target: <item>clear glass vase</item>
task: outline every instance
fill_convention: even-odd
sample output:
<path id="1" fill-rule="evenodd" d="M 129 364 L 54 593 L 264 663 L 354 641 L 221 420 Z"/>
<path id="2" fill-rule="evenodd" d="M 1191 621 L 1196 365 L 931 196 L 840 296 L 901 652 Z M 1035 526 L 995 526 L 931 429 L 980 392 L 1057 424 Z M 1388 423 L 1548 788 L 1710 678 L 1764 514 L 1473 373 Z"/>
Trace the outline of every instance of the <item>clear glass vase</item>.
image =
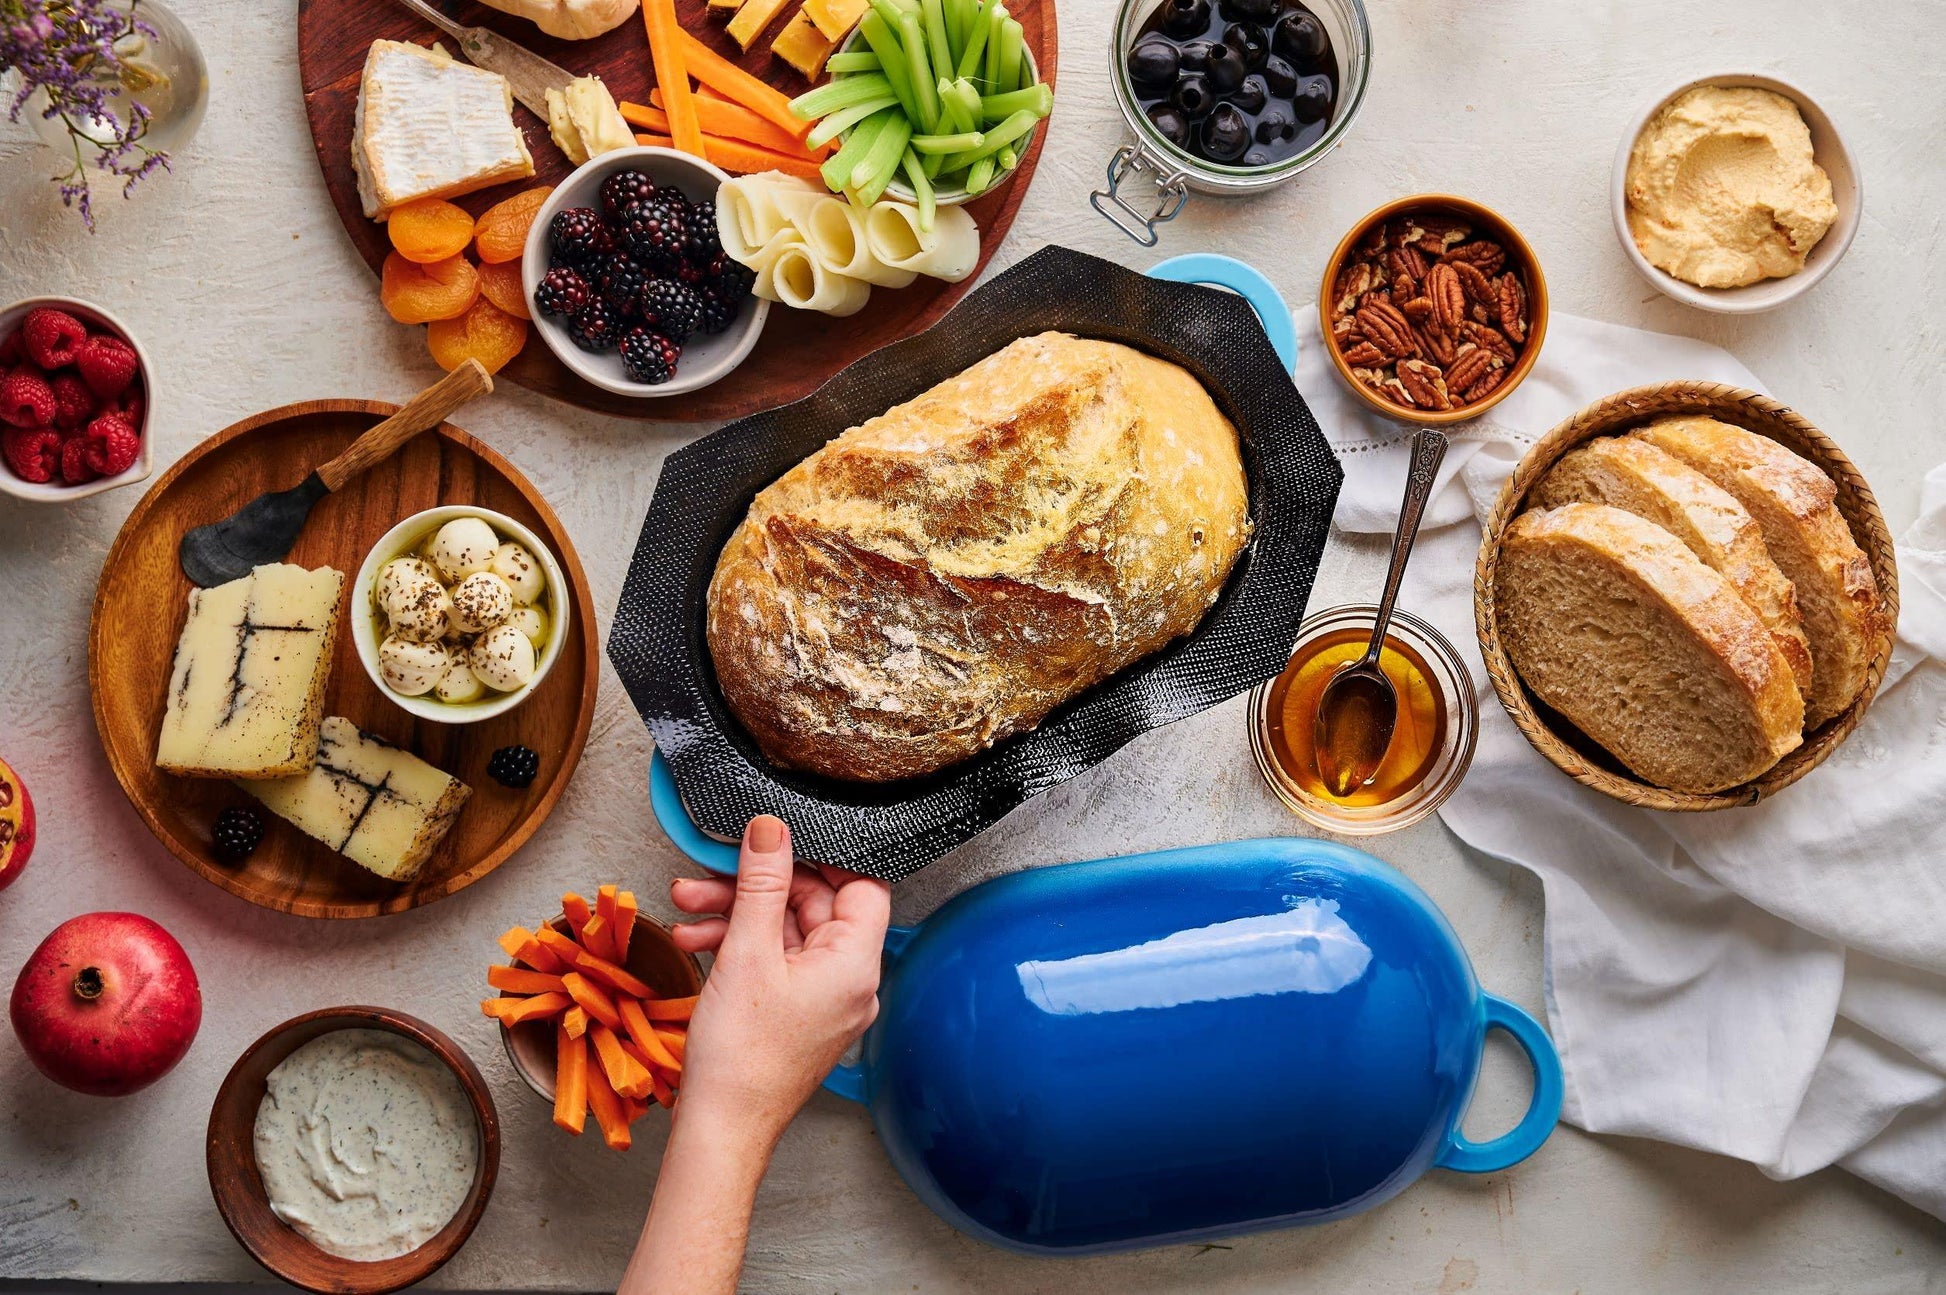
<path id="1" fill-rule="evenodd" d="M 133 16 L 154 32 L 131 31 L 114 45 L 121 65 L 118 69 L 99 68 L 95 79 L 109 92 L 108 107 L 125 121 L 127 104 L 139 103 L 151 114 L 140 139 L 144 147 L 173 153 L 188 145 L 200 124 L 209 95 L 206 65 L 196 42 L 179 18 L 159 0 L 111 0 L 110 8 Z M 113 142 L 118 124 L 97 118 L 67 121 L 60 117 L 44 118 L 48 100 L 38 91 L 27 100 L 19 115 L 52 147 L 66 152 L 73 147 L 69 135 L 70 125 L 85 139 L 100 143 Z"/>

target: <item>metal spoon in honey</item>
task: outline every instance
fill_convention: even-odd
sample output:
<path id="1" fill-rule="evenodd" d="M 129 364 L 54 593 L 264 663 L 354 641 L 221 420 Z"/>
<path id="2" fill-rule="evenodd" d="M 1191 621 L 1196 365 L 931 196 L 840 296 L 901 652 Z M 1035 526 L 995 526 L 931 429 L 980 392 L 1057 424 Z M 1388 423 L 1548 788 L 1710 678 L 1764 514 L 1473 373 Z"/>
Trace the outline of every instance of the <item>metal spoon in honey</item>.
<path id="1" fill-rule="evenodd" d="M 1314 745 L 1319 775 L 1328 792 L 1342 799 L 1373 780 L 1385 758 L 1397 721 L 1399 703 L 1395 687 L 1379 665 L 1398 590 L 1448 443 L 1444 434 L 1431 428 L 1419 431 L 1412 442 L 1410 471 L 1395 533 L 1385 583 L 1368 647 L 1363 657 L 1340 668 L 1327 683 L 1319 699 L 1314 731 Z"/>

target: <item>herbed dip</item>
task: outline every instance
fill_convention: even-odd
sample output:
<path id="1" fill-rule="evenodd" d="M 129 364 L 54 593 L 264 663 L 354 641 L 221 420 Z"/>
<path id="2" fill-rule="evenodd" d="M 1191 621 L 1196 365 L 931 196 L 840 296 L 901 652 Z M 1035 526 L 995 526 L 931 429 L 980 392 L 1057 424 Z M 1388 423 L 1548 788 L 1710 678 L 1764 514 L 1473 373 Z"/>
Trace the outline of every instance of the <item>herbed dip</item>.
<path id="1" fill-rule="evenodd" d="M 254 1153 L 272 1212 L 319 1248 L 337 1257 L 374 1262 L 407 1254 L 438 1233 L 457 1212 L 473 1182 L 480 1157 L 476 1118 L 456 1075 L 420 1043 L 387 1031 L 345 1028 L 304 1043 L 270 1072 L 254 1126 Z"/>

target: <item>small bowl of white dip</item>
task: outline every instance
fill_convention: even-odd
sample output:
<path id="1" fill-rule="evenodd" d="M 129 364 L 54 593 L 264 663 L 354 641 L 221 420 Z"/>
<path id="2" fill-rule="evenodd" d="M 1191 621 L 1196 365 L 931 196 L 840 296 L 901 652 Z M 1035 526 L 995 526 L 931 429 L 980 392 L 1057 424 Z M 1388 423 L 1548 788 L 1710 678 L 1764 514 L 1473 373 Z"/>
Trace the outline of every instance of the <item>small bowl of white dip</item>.
<path id="1" fill-rule="evenodd" d="M 238 1242 L 272 1274 L 307 1291 L 378 1295 L 422 1281 L 452 1257 L 469 1237 L 490 1199 L 499 1162 L 499 1123 L 485 1079 L 454 1041 L 425 1022 L 385 1008 L 353 1006 L 322 1009 L 293 1018 L 269 1031 L 244 1052 L 223 1081 L 212 1109 L 207 1138 L 207 1172 L 218 1210 Z M 389 1153 L 375 1154 L 381 1136 Z"/>

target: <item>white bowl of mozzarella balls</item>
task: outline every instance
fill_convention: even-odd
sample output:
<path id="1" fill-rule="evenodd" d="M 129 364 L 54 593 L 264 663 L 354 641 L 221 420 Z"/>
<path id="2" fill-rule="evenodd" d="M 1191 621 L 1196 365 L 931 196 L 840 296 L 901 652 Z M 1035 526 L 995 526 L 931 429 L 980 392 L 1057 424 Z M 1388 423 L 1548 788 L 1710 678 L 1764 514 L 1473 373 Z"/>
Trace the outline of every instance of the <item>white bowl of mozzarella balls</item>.
<path id="1" fill-rule="evenodd" d="M 370 552 L 359 572 L 352 608 L 357 652 L 368 675 L 389 698 L 415 716 L 443 723 L 472 723 L 501 714 L 519 703 L 541 682 L 563 649 L 569 623 L 567 585 L 555 558 L 529 528 L 498 512 L 474 506 L 444 506 L 412 515 L 391 529 Z"/>

